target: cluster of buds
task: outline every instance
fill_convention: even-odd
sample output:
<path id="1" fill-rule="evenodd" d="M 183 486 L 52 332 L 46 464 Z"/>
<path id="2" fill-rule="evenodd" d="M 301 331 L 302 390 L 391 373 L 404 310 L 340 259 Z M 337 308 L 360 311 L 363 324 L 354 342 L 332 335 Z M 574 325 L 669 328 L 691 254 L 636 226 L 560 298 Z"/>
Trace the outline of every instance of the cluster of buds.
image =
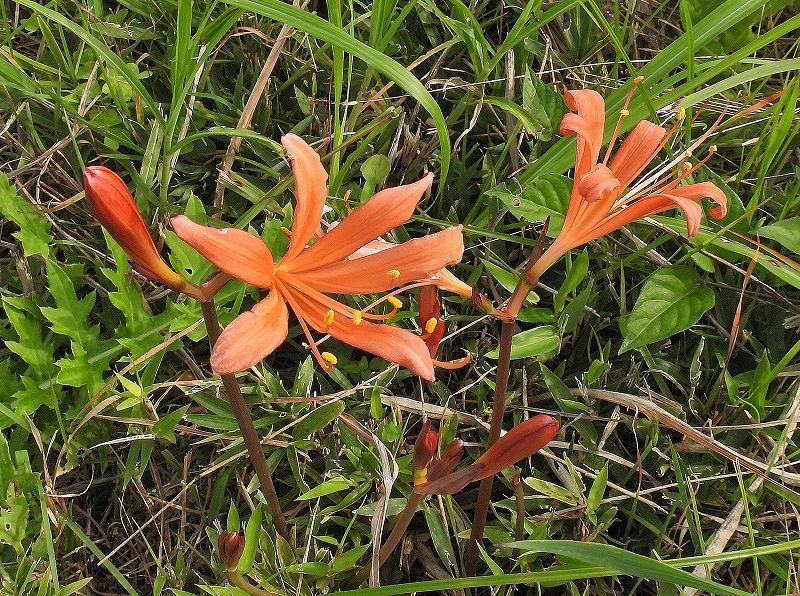
<path id="1" fill-rule="evenodd" d="M 426 421 L 414 445 L 412 468 L 414 484 L 414 492 L 425 495 L 434 494 L 453 494 L 459 492 L 469 483 L 493 476 L 502 470 L 534 454 L 547 445 L 555 436 L 559 428 L 559 423 L 549 415 L 537 415 L 515 426 L 492 445 L 472 464 L 458 471 L 454 471 L 461 459 L 463 452 L 463 442 L 456 438 L 442 450 L 441 455 L 436 455 L 439 442 L 439 434 L 430 421 Z"/>

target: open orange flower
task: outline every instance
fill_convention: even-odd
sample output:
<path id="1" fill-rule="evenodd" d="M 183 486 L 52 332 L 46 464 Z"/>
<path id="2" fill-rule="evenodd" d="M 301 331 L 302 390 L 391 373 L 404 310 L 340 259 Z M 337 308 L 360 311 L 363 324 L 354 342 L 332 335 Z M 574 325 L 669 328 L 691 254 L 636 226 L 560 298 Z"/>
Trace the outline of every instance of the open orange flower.
<path id="1" fill-rule="evenodd" d="M 296 206 L 289 247 L 283 258 L 275 266 L 269 248 L 256 236 L 238 229 L 217 229 L 196 224 L 184 216 L 173 218 L 172 225 L 178 236 L 197 250 L 223 272 L 252 285 L 269 291 L 268 295 L 249 311 L 242 314 L 225 329 L 215 345 L 211 359 L 212 369 L 221 375 L 246 370 L 274 351 L 288 336 L 288 308 L 293 311 L 317 360 L 328 370 L 337 362 L 333 354 L 320 352 L 311 334 L 312 329 L 405 367 L 424 379 L 433 380 L 433 362 L 425 342 L 417 334 L 382 323 L 393 315 L 401 304 L 395 296 L 403 287 L 438 283 L 443 267 L 460 261 L 463 251 L 461 225 L 357 258 L 353 254 L 392 229 L 408 221 L 419 201 L 432 182 L 432 173 L 412 184 L 385 189 L 354 210 L 336 226 L 310 245 L 306 245 L 319 228 L 327 191 L 327 175 L 316 152 L 298 136 L 289 133 L 281 141 L 291 161 L 295 182 Z M 390 313 L 380 314 L 354 309 L 327 294 L 370 294 L 391 292 L 377 302 L 387 301 L 394 307 Z"/>
<path id="2" fill-rule="evenodd" d="M 566 102 L 572 113 L 566 113 L 561 122 L 561 133 L 577 135 L 576 160 L 573 188 L 563 226 L 556 240 L 533 266 L 529 273 L 530 279 L 536 279 L 568 251 L 594 240 L 636 220 L 678 207 L 686 218 L 689 237 L 695 235 L 699 229 L 702 213 L 699 201 L 704 198 L 711 198 L 716 204 L 709 212 L 713 218 L 725 217 L 727 201 L 724 192 L 711 182 L 703 182 L 679 186 L 682 182 L 704 164 L 717 147 L 712 146 L 705 158 L 693 165 L 687 161 L 694 150 L 706 140 L 720 120 L 690 145 L 665 164 L 643 177 L 639 177 L 677 131 L 683 118 L 683 111 L 679 112 L 676 123 L 668 130 L 647 120 L 639 122 L 612 156 L 612 151 L 623 120 L 628 114 L 627 106 L 639 79 L 635 79 L 604 156 L 600 162 L 605 124 L 605 105 L 602 96 L 591 90 L 566 91 Z"/>

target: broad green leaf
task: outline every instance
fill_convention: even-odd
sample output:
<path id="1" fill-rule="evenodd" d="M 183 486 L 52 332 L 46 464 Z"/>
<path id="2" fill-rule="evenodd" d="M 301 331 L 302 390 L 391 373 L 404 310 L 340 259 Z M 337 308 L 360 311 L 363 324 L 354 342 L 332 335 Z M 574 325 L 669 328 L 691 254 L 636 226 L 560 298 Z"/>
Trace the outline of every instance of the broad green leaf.
<path id="1" fill-rule="evenodd" d="M 245 531 L 245 546 L 241 556 L 237 567 L 240 572 L 247 573 L 252 569 L 262 529 L 261 523 L 262 519 L 262 506 L 259 504 L 252 513 L 247 523 Z"/>
<path id="2" fill-rule="evenodd" d="M 547 234 L 551 237 L 557 236 L 561 229 L 569 200 L 571 191 L 571 183 L 570 179 L 557 174 L 545 173 L 524 184 L 521 190 L 514 190 L 506 184 L 491 190 L 489 195 L 498 197 L 516 217 L 523 221 L 536 222 L 544 222 L 549 216 L 550 220 Z"/>
<path id="3" fill-rule="evenodd" d="M 571 506 L 576 506 L 579 501 L 578 497 L 569 490 L 558 485 L 550 482 L 532 477 L 527 477 L 523 481 L 534 490 L 549 498 L 559 501 Z"/>
<path id="4" fill-rule="evenodd" d="M 365 544 L 346 551 L 335 557 L 331 563 L 331 569 L 334 573 L 338 573 L 350 570 L 356 565 L 365 552 L 367 552 L 371 546 L 370 544 Z"/>
<path id="5" fill-rule="evenodd" d="M 175 442 L 175 437 L 173 432 L 175 427 L 185 415 L 190 406 L 186 405 L 160 418 L 152 427 L 152 433 L 158 437 L 164 438 L 170 442 Z"/>
<path id="6" fill-rule="evenodd" d="M 50 222 L 42 214 L 38 213 L 33 205 L 19 196 L 16 191 L 10 184 L 5 174 L 0 173 L 0 213 L 6 218 L 14 222 L 20 229 L 12 234 L 21 242 L 25 256 L 30 256 L 36 254 L 46 257 L 49 252 L 49 244 L 52 240 L 50 233 Z"/>
<path id="7" fill-rule="evenodd" d="M 696 323 L 705 312 L 714 306 L 715 296 L 711 289 L 699 287 L 700 279 L 694 268 L 684 265 L 679 265 L 657 271 L 646 280 L 643 288 L 626 322 L 622 327 L 624 339 L 620 353 L 665 339 L 676 333 L 686 330 Z"/>
<path id="8" fill-rule="evenodd" d="M 513 292 L 519 280 L 519 275 L 515 272 L 511 272 L 485 259 L 481 259 L 488 272 L 510 293 Z M 526 298 L 526 302 L 534 303 L 538 302 L 539 297 L 535 292 L 531 291 Z"/>
<path id="9" fill-rule="evenodd" d="M 521 332 L 515 335 L 512 340 L 511 360 L 541 356 L 546 357 L 556 352 L 560 345 L 560 339 L 552 326 L 541 326 Z M 496 359 L 499 354 L 499 347 L 485 355 L 489 358 Z"/>
<path id="10" fill-rule="evenodd" d="M 344 410 L 345 405 L 343 400 L 337 400 L 326 403 L 311 411 L 299 422 L 292 428 L 292 436 L 296 439 L 303 439 L 324 428 L 334 420 L 338 418 Z"/>
<path id="11" fill-rule="evenodd" d="M 554 299 L 554 310 L 558 313 L 562 311 L 568 294 L 577 288 L 580 283 L 586 276 L 588 272 L 589 260 L 588 251 L 584 248 L 574 259 L 567 272 L 566 279 L 559 289 L 557 294 Z"/>
<path id="12" fill-rule="evenodd" d="M 608 463 L 606 463 L 593 482 L 588 494 L 586 506 L 587 515 L 592 522 L 596 524 L 596 512 L 602 501 L 605 492 L 608 479 Z"/>
<path id="13" fill-rule="evenodd" d="M 793 217 L 764 226 L 756 230 L 759 236 L 777 241 L 785 248 L 797 254 L 800 254 L 800 217 Z"/>
<path id="14" fill-rule="evenodd" d="M 564 101 L 560 93 L 552 86 L 545 83 L 535 75 L 528 72 L 523 80 L 522 99 L 522 106 L 524 110 L 539 126 L 537 137 L 543 141 L 549 141 L 552 137 L 553 133 L 557 130 L 562 117 L 566 110 Z"/>

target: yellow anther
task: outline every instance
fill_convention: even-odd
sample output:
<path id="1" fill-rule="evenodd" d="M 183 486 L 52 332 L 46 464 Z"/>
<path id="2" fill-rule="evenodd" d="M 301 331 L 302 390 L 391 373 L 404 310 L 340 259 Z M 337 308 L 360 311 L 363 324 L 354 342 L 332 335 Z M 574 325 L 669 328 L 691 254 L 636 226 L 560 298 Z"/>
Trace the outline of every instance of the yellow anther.
<path id="1" fill-rule="evenodd" d="M 716 152 L 717 152 L 718 149 L 716 145 L 711 145 L 709 148 L 709 153 L 712 154 Z"/>
<path id="2" fill-rule="evenodd" d="M 398 309 L 402 307 L 403 305 L 402 301 L 397 298 L 394 296 L 388 296 L 387 300 L 394 308 Z"/>
<path id="3" fill-rule="evenodd" d="M 436 318 L 431 318 L 427 320 L 427 321 L 424 328 L 426 333 L 431 334 L 429 333 L 433 333 L 437 326 L 438 322 Z"/>
<path id="4" fill-rule="evenodd" d="M 336 356 L 329 352 L 322 352 L 321 355 L 322 359 L 324 360 L 331 365 L 334 366 L 338 363 L 338 360 Z"/>
<path id="5" fill-rule="evenodd" d="M 352 321 L 355 326 L 359 326 L 361 324 L 362 320 L 362 315 L 363 313 L 359 310 L 354 310 L 352 316 Z"/>
<path id="6" fill-rule="evenodd" d="M 400 277 L 400 271 L 396 269 L 391 269 L 387 271 L 387 276 L 391 281 Z"/>
<path id="7" fill-rule="evenodd" d="M 333 322 L 335 317 L 335 313 L 333 309 L 329 310 L 328 310 L 324 316 L 324 321 L 325 325 L 331 325 Z"/>
<path id="8" fill-rule="evenodd" d="M 684 154 L 684 158 L 685 156 L 687 158 L 692 157 L 693 153 L 691 150 L 687 150 Z"/>
<path id="9" fill-rule="evenodd" d="M 679 121 L 680 121 L 684 120 L 686 115 L 686 111 L 684 107 L 680 107 L 677 112 L 676 117 Z"/>
<path id="10" fill-rule="evenodd" d="M 286 227 L 282 226 L 281 228 L 280 226 L 280 231 L 286 235 L 287 237 L 291 237 L 292 234 L 290 230 Z"/>
<path id="11" fill-rule="evenodd" d="M 636 84 L 637 84 L 643 81 L 644 80 L 644 76 L 640 75 L 633 79 L 633 83 Z"/>
<path id="12" fill-rule="evenodd" d="M 682 166 L 685 169 L 683 170 L 688 170 L 692 169 L 692 165 L 690 162 L 686 161 L 687 162 L 684 162 Z"/>
<path id="13" fill-rule="evenodd" d="M 625 109 L 621 109 L 623 110 L 620 110 L 620 116 L 625 117 L 629 116 L 630 114 L 629 110 Z"/>

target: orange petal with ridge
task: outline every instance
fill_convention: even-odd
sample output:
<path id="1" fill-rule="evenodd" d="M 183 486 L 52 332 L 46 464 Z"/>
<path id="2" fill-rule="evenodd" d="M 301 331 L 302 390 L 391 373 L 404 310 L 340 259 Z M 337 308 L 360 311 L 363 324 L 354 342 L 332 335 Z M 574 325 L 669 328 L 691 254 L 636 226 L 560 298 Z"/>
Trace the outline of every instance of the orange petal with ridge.
<path id="1" fill-rule="evenodd" d="M 627 188 L 635 178 L 639 176 L 652 161 L 660 150 L 667 132 L 664 128 L 644 119 L 638 123 L 615 152 L 609 163 L 609 168 L 616 178 L 620 181 L 622 188 Z"/>
<path id="2" fill-rule="evenodd" d="M 329 326 L 325 324 L 325 316 L 330 308 L 298 291 L 292 291 L 292 296 L 301 310 L 298 314 L 319 333 L 328 333 L 335 338 L 353 347 L 370 353 L 404 367 L 425 380 L 434 381 L 433 362 L 424 341 L 417 335 L 406 330 L 387 324 L 374 324 L 363 319 L 359 325 L 355 325 L 351 319 L 337 314 Z"/>
<path id="3" fill-rule="evenodd" d="M 171 225 L 178 236 L 223 272 L 254 286 L 265 289 L 271 286 L 273 271 L 272 255 L 265 243 L 257 236 L 235 228 L 213 228 L 195 223 L 186 216 L 178 216 L 171 219 Z"/>
<path id="4" fill-rule="evenodd" d="M 297 274 L 297 278 L 322 293 L 358 294 L 383 292 L 415 280 L 435 280 L 443 268 L 460 261 L 463 254 L 463 235 L 461 226 L 456 226 L 421 238 L 413 239 L 380 252 L 354 260 L 335 263 Z M 391 271 L 400 275 L 388 274 Z"/>
<path id="5" fill-rule="evenodd" d="M 417 182 L 402 186 L 387 188 L 377 193 L 365 203 L 355 209 L 331 230 L 323 236 L 308 249 L 287 264 L 289 270 L 293 273 L 316 268 L 339 261 L 351 255 L 389 231 L 407 222 L 410 218 L 423 195 L 430 187 L 433 180 L 433 174 L 429 174 Z"/>
<path id="6" fill-rule="evenodd" d="M 225 328 L 213 348 L 211 358 L 212 369 L 218 374 L 232 374 L 249 369 L 270 354 L 285 341 L 288 334 L 288 310 L 285 302 L 279 292 L 273 290 L 250 310 L 241 314 Z"/>
<path id="7" fill-rule="evenodd" d="M 327 194 L 327 182 L 328 176 L 316 151 L 300 137 L 291 133 L 282 137 L 281 141 L 291 163 L 294 178 L 296 202 L 291 236 L 288 250 L 283 259 L 287 263 L 304 249 L 309 240 L 314 236 L 319 227 Z"/>

